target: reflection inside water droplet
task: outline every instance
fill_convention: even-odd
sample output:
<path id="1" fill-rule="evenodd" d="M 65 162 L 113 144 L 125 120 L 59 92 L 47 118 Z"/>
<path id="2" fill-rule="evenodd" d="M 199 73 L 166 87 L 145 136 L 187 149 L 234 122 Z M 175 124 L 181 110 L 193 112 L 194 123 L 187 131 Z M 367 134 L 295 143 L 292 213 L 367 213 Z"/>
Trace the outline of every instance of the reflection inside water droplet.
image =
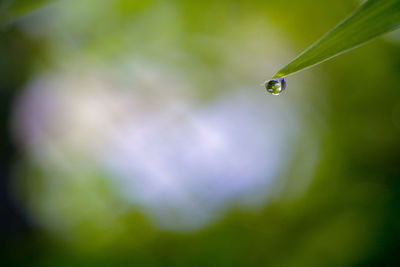
<path id="1" fill-rule="evenodd" d="M 276 78 L 278 79 L 273 79 L 266 82 L 265 83 L 266 91 L 273 95 L 279 95 L 285 90 L 286 86 L 286 82 L 284 78 Z"/>

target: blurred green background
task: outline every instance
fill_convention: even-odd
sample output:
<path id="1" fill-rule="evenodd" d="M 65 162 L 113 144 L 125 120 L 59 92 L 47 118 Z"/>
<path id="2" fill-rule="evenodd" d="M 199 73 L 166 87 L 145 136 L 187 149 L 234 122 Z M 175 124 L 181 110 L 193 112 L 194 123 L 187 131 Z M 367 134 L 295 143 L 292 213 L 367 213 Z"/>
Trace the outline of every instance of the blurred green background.
<path id="1" fill-rule="evenodd" d="M 287 90 L 279 97 L 269 96 L 260 84 L 286 63 L 354 10 L 361 2 L 348 0 L 216 1 L 167 1 L 91 0 L 29 1 L 3 1 L 1 8 L 3 30 L 0 34 L 0 240 L 1 266 L 399 266 L 400 244 L 400 34 L 394 32 L 311 69 L 289 77 Z"/>

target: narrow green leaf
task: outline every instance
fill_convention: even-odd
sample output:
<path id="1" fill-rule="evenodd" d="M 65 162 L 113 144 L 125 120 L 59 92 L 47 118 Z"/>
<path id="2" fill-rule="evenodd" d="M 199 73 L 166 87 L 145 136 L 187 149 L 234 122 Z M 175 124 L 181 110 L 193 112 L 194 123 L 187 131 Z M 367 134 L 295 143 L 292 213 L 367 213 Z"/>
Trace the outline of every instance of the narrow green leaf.
<path id="1" fill-rule="evenodd" d="M 312 45 L 287 65 L 277 72 L 273 78 L 277 78 L 284 77 L 299 71 L 313 66 L 358 46 L 378 36 L 400 27 L 400 0 L 369 0 L 341 23 Z"/>

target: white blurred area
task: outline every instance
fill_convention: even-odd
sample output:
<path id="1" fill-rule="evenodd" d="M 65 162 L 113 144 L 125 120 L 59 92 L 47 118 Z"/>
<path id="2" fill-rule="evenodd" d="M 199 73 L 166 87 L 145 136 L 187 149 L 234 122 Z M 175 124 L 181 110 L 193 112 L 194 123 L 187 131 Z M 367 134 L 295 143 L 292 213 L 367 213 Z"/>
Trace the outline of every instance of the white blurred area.
<path id="1" fill-rule="evenodd" d="M 35 181 L 24 185 L 27 191 L 32 191 L 33 199 L 28 207 L 31 216 L 46 228 L 61 232 L 82 222 L 93 220 L 97 225 L 112 226 L 112 220 L 131 208 L 140 211 L 156 226 L 162 229 L 185 231 L 199 229 L 223 217 L 229 207 L 255 208 L 263 204 L 268 198 L 268 193 L 274 181 L 290 163 L 293 140 L 298 135 L 300 120 L 285 98 L 268 96 L 262 88 L 239 85 L 207 101 L 199 101 L 194 88 L 177 73 L 167 67 L 137 60 L 126 68 L 122 79 L 103 69 L 83 68 L 73 71 L 42 74 L 32 81 L 21 96 L 15 108 L 14 125 L 16 140 L 26 152 L 28 158 L 43 171 L 45 187 L 36 192 Z M 94 173 L 101 173 L 112 186 L 112 196 L 120 201 L 110 203 L 109 197 L 96 192 Z"/>
<path id="2" fill-rule="evenodd" d="M 23 154 L 15 167 L 14 192 L 20 206 L 37 227 L 54 236 L 90 247 L 100 239 L 119 241 L 118 236 L 134 236 L 137 240 L 151 238 L 148 228 L 184 232 L 195 231 L 218 222 L 232 210 L 261 210 L 271 197 L 276 197 L 289 181 L 288 172 L 293 172 L 289 194 L 294 197 L 305 190 L 315 165 L 315 142 L 305 121 L 313 111 L 309 111 L 305 82 L 289 83 L 287 91 L 280 97 L 269 96 L 259 84 L 290 58 L 291 43 L 262 10 L 248 6 L 240 12 L 235 5 L 228 7 L 222 2 L 203 3 L 182 2 L 124 1 L 73 0 L 56 2 L 21 19 L 20 23 L 28 35 L 46 41 L 46 57 L 38 57 L 32 78 L 16 101 L 13 123 L 15 139 Z M 301 163 L 292 168 L 296 157 L 304 157 Z"/>

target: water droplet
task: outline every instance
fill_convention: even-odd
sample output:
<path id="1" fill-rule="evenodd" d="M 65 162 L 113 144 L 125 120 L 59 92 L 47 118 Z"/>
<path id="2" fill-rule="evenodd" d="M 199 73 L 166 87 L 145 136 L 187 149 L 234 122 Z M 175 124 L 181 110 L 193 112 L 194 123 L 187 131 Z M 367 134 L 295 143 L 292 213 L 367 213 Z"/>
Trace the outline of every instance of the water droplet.
<path id="1" fill-rule="evenodd" d="M 286 86 L 286 82 L 284 78 L 276 78 L 278 79 L 273 79 L 266 82 L 265 83 L 266 91 L 273 95 L 279 95 L 285 90 Z"/>

